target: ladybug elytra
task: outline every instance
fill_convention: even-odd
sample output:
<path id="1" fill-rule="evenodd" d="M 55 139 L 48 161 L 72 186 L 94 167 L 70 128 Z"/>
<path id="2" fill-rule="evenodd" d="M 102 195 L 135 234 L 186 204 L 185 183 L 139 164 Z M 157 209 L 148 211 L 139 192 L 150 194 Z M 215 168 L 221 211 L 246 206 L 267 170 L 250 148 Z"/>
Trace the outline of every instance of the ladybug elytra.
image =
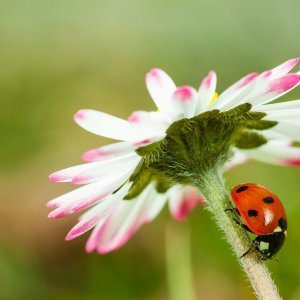
<path id="1" fill-rule="evenodd" d="M 279 198 L 272 192 L 264 186 L 253 183 L 246 183 L 235 186 L 231 191 L 231 196 L 236 207 L 236 211 L 240 216 L 243 222 L 242 226 L 249 231 L 258 236 L 252 241 L 251 248 L 242 256 L 245 256 L 253 247 L 260 253 L 263 260 L 271 259 L 276 255 L 283 245 L 287 234 L 287 220 L 284 208 Z"/>

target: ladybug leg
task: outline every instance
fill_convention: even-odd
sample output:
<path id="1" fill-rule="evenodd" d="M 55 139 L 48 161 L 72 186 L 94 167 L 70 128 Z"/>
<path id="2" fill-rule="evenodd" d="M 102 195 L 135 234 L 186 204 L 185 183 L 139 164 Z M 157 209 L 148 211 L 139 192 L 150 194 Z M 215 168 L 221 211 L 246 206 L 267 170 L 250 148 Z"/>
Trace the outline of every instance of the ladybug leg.
<path id="1" fill-rule="evenodd" d="M 242 228 L 248 231 L 248 232 L 253 233 L 249 228 L 247 225 L 243 224 L 238 220 L 237 219 L 233 219 L 239 226 L 244 227 Z"/>
<path id="2" fill-rule="evenodd" d="M 239 259 L 240 259 L 246 256 L 253 248 L 250 246 L 250 248 L 244 253 L 242 253 L 244 254 L 240 256 Z"/>
<path id="3" fill-rule="evenodd" d="M 240 214 L 237 208 L 229 208 L 225 209 L 225 213 L 226 212 L 228 211 L 237 213 L 239 216 Z"/>
<path id="4" fill-rule="evenodd" d="M 244 253 L 243 254 L 243 255 L 239 257 L 240 259 L 244 257 L 250 252 L 254 250 L 258 250 L 259 251 L 258 247 L 259 243 L 258 239 L 256 237 L 251 243 L 249 249 Z"/>
<path id="5" fill-rule="evenodd" d="M 252 234 L 252 232 L 247 225 L 246 225 L 242 223 L 238 220 L 234 218 L 232 219 L 239 225 L 249 232 L 251 232 Z M 240 214 L 237 208 L 229 208 L 225 209 L 225 212 L 228 211 L 234 212 L 240 216 Z"/>
<path id="6" fill-rule="evenodd" d="M 241 216 L 240 213 L 237 208 L 233 207 L 235 208 L 229 208 L 225 209 L 225 212 L 230 211 L 231 213 L 235 213 L 236 215 Z"/>

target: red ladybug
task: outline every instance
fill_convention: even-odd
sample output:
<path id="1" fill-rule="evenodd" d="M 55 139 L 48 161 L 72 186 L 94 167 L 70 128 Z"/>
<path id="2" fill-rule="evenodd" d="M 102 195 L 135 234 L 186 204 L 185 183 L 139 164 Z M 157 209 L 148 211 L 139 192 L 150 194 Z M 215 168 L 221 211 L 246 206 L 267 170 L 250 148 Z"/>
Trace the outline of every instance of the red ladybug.
<path id="1" fill-rule="evenodd" d="M 253 247 L 258 251 L 259 251 L 263 260 L 271 259 L 276 255 L 283 245 L 287 234 L 287 220 L 284 208 L 280 200 L 277 196 L 264 186 L 253 183 L 245 183 L 235 186 L 231 191 L 231 195 L 235 205 L 237 213 L 240 215 L 244 223 L 242 226 L 249 231 L 257 235 L 257 237 L 252 241 L 252 246 L 243 256 L 247 254 Z"/>

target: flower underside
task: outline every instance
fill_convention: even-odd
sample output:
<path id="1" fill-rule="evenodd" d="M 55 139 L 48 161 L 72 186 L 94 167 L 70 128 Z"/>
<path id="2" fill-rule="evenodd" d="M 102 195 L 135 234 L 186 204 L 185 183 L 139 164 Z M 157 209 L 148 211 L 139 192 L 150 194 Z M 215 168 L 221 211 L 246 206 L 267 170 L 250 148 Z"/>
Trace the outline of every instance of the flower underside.
<path id="1" fill-rule="evenodd" d="M 126 243 L 141 226 L 154 220 L 167 203 L 174 219 L 182 221 L 198 205 L 207 203 L 213 213 L 224 212 L 228 205 L 222 181 L 222 173 L 252 159 L 263 162 L 283 166 L 300 166 L 300 149 L 298 144 L 300 128 L 300 99 L 279 103 L 270 103 L 300 85 L 300 72 L 290 73 L 300 60 L 296 58 L 287 61 L 272 69 L 261 73 L 251 73 L 241 78 L 218 95 L 216 92 L 217 78 L 215 71 L 210 71 L 202 81 L 198 89 L 186 85 L 178 87 L 166 73 L 159 69 L 152 69 L 146 76 L 146 85 L 150 95 L 158 110 L 149 112 L 142 110 L 135 111 L 126 120 L 101 112 L 90 109 L 81 110 L 75 114 L 74 119 L 83 128 L 92 133 L 120 141 L 115 143 L 92 149 L 84 153 L 82 157 L 86 163 L 74 166 L 52 173 L 48 178 L 54 182 L 68 182 L 83 186 L 49 201 L 47 206 L 54 209 L 49 213 L 49 218 L 59 218 L 86 210 L 80 217 L 78 222 L 69 232 L 65 240 L 71 240 L 93 229 L 86 245 L 87 252 L 97 251 L 102 254 L 118 249 Z M 217 193 L 211 193 L 213 184 Z M 223 196 L 217 200 L 219 194 Z"/>
<path id="2" fill-rule="evenodd" d="M 224 112 L 217 110 L 208 111 L 189 119 L 183 119 L 173 123 L 166 132 L 166 137 L 162 140 L 138 149 L 135 151 L 143 158 L 130 178 L 132 185 L 125 199 L 129 200 L 140 194 L 150 181 L 156 182 L 156 190 L 160 193 L 164 193 L 171 187 L 177 183 L 192 185 L 194 180 L 211 169 L 223 169 L 224 164 L 232 155 L 231 146 L 243 149 L 249 149 L 258 147 L 266 143 L 267 139 L 259 132 L 274 127 L 278 122 L 261 119 L 267 115 L 262 112 L 255 112 L 251 111 L 251 104 L 246 103 Z"/>

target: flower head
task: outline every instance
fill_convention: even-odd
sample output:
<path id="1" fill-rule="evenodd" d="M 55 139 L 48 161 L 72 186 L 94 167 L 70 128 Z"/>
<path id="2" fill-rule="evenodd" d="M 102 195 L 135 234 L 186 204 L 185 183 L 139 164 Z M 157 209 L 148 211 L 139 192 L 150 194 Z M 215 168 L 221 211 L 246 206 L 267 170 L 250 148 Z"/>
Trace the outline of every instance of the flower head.
<path id="1" fill-rule="evenodd" d="M 144 224 L 153 220 L 168 201 L 171 213 L 177 220 L 183 220 L 196 205 L 205 203 L 205 196 L 193 186 L 189 178 L 207 172 L 213 167 L 217 167 L 220 172 L 252 159 L 280 165 L 300 166 L 300 149 L 297 142 L 300 136 L 300 100 L 268 104 L 296 87 L 300 82 L 300 73 L 289 73 L 298 63 L 299 59 L 292 59 L 271 70 L 261 73 L 250 73 L 231 86 L 218 96 L 216 92 L 216 74 L 212 70 L 203 80 L 198 90 L 190 86 L 177 87 L 169 76 L 161 70 L 153 69 L 146 76 L 146 84 L 149 92 L 158 109 L 157 111 L 134 111 L 127 121 L 95 110 L 81 110 L 74 117 L 76 122 L 85 129 L 95 134 L 122 141 L 88 151 L 81 156 L 87 163 L 62 170 L 50 175 L 50 182 L 69 182 L 84 186 L 48 202 L 48 207 L 55 208 L 48 217 L 59 218 L 89 208 L 80 218 L 78 223 L 71 230 L 65 239 L 70 240 L 94 228 L 86 246 L 88 252 L 95 250 L 102 254 L 120 248 Z"/>

